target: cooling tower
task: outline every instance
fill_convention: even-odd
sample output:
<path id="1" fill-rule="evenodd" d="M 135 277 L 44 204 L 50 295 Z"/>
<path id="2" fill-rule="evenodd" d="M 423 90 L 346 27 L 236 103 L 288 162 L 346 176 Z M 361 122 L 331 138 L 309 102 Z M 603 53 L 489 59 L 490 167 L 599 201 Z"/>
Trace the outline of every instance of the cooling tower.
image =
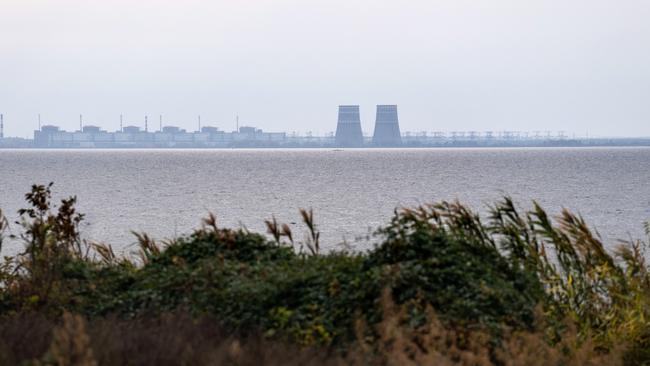
<path id="1" fill-rule="evenodd" d="M 337 129 L 336 128 L 335 142 L 337 146 L 346 147 L 359 147 L 363 145 L 363 138 L 360 120 L 359 105 L 341 105 L 339 107 Z"/>
<path id="2" fill-rule="evenodd" d="M 401 145 L 401 138 L 396 105 L 377 105 L 375 128 L 373 138 L 373 145 L 378 146 L 397 146 Z"/>

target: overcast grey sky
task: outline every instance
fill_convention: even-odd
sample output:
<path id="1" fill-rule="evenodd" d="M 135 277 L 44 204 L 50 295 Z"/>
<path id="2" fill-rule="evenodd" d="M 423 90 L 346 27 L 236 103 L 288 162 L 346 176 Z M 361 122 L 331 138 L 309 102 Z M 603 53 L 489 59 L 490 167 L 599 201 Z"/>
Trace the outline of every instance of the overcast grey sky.
<path id="1" fill-rule="evenodd" d="M 242 0 L 238 1 L 158 0 L 0 0 L 0 112 L 5 113 L 6 135 L 28 136 L 36 126 L 38 112 L 46 123 L 53 123 L 70 130 L 77 128 L 80 112 L 87 124 L 96 124 L 111 130 L 118 129 L 120 112 L 129 123 L 142 125 L 146 113 L 156 127 L 160 113 L 167 123 L 194 130 L 198 113 L 204 123 L 232 131 L 238 113 L 242 122 L 272 131 L 328 132 L 335 129 L 338 104 L 361 104 L 363 132 L 372 133 L 376 104 L 398 104 L 402 131 L 501 130 L 564 130 L 572 134 L 650 136 L 650 0 L 429 0 L 425 1 L 347 0 Z"/>

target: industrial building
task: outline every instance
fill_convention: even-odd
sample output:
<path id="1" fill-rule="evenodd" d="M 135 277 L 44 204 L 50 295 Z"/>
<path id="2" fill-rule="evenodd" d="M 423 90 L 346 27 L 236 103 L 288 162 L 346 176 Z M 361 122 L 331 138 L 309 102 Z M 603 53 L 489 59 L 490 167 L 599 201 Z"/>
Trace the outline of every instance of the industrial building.
<path id="1" fill-rule="evenodd" d="M 81 130 L 72 132 L 63 131 L 59 127 L 52 125 L 44 125 L 40 130 L 34 131 L 34 146 L 44 148 L 160 148 L 183 147 L 270 147 L 282 145 L 287 139 L 285 132 L 275 133 L 269 133 L 253 127 L 240 127 L 238 131 L 230 132 L 222 131 L 215 127 L 206 126 L 195 132 L 190 132 L 175 126 L 164 126 L 160 131 L 152 132 L 143 131 L 138 126 L 126 126 L 116 132 L 107 132 L 96 126 L 84 125 Z"/>
<path id="2" fill-rule="evenodd" d="M 400 130 L 396 105 L 377 105 L 375 128 L 373 136 L 372 143 L 375 146 L 381 147 L 400 146 L 402 143 Z"/>
<path id="3" fill-rule="evenodd" d="M 340 105 L 338 112 L 338 119 L 335 137 L 335 145 L 342 147 L 361 147 L 363 144 L 363 137 L 360 120 L 359 105 Z"/>

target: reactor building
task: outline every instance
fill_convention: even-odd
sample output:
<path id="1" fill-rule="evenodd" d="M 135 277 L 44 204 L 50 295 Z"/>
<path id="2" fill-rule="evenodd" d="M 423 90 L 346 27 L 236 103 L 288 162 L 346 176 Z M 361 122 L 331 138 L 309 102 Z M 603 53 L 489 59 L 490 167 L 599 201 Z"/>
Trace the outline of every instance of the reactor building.
<path id="1" fill-rule="evenodd" d="M 342 147 L 361 147 L 363 144 L 363 137 L 360 120 L 359 105 L 339 105 L 338 120 L 335 138 L 335 145 Z"/>
<path id="2" fill-rule="evenodd" d="M 377 105 L 376 116 L 376 120 L 372 143 L 375 146 L 382 146 L 387 147 L 394 146 L 398 146 L 402 144 L 397 111 L 397 105 Z"/>

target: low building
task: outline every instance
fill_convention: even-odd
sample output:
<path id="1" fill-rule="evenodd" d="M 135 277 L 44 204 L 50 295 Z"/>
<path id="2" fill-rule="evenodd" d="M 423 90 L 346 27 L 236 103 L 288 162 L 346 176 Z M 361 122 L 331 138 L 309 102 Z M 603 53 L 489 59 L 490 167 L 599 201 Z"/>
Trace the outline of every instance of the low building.
<path id="1" fill-rule="evenodd" d="M 93 133 L 91 134 L 99 133 L 101 132 L 101 128 L 96 126 L 88 125 L 84 126 L 83 125 L 82 132 L 87 133 Z"/>
<path id="2" fill-rule="evenodd" d="M 162 131 L 152 132 L 142 131 L 138 126 L 125 126 L 122 131 L 112 132 L 107 132 L 96 126 L 84 126 L 81 131 L 67 132 L 54 125 L 47 125 L 34 132 L 34 145 L 38 147 L 51 148 L 129 148 L 136 147 L 145 148 L 152 147 L 161 148 L 184 147 L 220 147 L 253 146 L 267 147 L 276 146 L 287 141 L 285 133 L 268 133 L 254 127 L 243 126 L 236 132 L 227 133 L 215 127 L 204 126 L 200 132 L 190 132 L 175 126 L 164 126 Z"/>
<path id="3" fill-rule="evenodd" d="M 124 127 L 122 132 L 127 133 L 133 134 L 134 133 L 138 133 L 141 131 L 140 128 L 141 127 L 133 126 L 127 126 L 125 127 Z"/>

